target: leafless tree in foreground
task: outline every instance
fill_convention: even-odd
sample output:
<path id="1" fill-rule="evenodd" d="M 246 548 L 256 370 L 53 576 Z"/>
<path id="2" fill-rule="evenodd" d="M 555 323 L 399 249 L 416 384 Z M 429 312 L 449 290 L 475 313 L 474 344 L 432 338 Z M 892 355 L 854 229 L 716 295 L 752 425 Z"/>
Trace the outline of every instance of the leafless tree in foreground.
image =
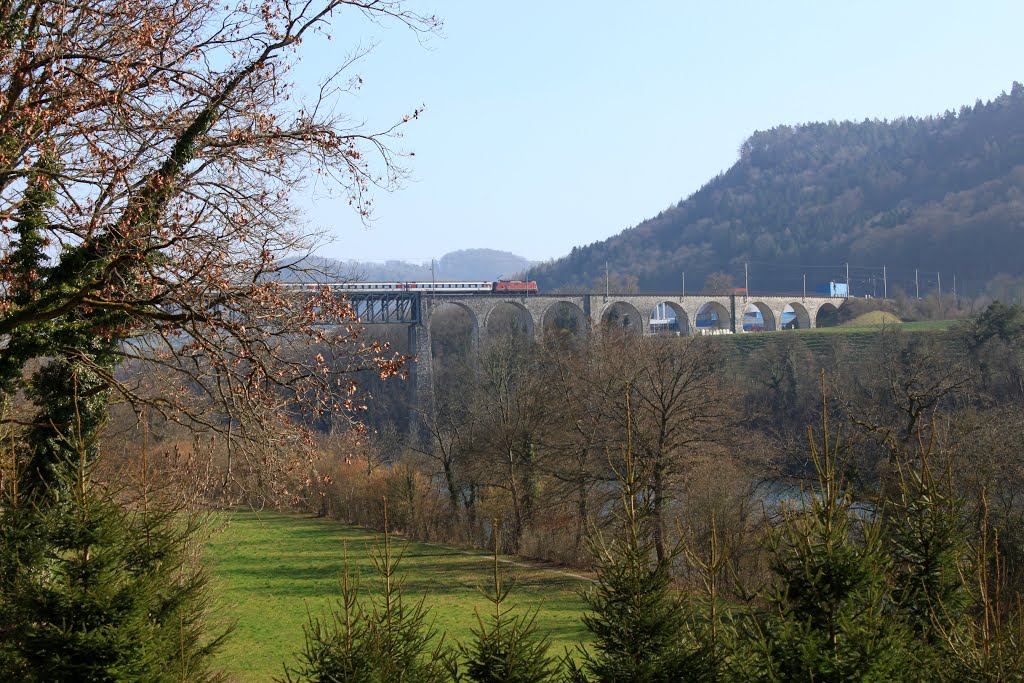
<path id="1" fill-rule="evenodd" d="M 271 0 L 225 4 L 211 0 L 94 0 L 29 2 L 0 5 L 0 377 L 8 394 L 18 392 L 27 365 L 39 359 L 53 359 L 82 389 L 84 398 L 104 400 L 109 393 L 138 406 L 148 404 L 171 419 L 277 450 L 277 441 L 301 431 L 280 428 L 280 421 L 298 423 L 300 415 L 283 407 L 305 404 L 310 414 L 354 412 L 352 370 L 370 365 L 386 376 L 401 372 L 401 360 L 363 339 L 351 306 L 321 291 L 302 297 L 288 295 L 276 282 L 285 260 L 310 251 L 316 240 L 296 224 L 290 193 L 311 178 L 346 195 L 358 215 L 369 217 L 371 188 L 393 189 L 404 173 L 389 143 L 402 124 L 420 115 L 416 109 L 382 130 L 369 130 L 337 110 L 339 96 L 359 86 L 359 78 L 349 74 L 359 50 L 330 67 L 316 96 L 305 102 L 289 79 L 304 40 L 354 16 L 370 21 L 395 21 L 420 34 L 439 30 L 437 19 L 407 10 L 404 3 L 373 0 Z"/>

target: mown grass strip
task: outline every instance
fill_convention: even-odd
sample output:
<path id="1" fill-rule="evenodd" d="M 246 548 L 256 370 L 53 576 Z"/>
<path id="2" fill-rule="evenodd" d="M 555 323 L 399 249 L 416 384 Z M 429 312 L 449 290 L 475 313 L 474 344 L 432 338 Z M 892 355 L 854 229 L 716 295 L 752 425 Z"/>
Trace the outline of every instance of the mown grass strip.
<path id="1" fill-rule="evenodd" d="M 228 617 L 237 621 L 237 626 L 218 663 L 239 681 L 269 681 L 283 670 L 281 665 L 302 647 L 307 612 L 321 614 L 338 595 L 338 576 L 342 570 L 344 549 L 347 545 L 350 573 L 358 573 L 363 591 L 374 590 L 377 580 L 367 556 L 367 549 L 379 540 L 378 534 L 332 521 L 305 516 L 245 511 L 225 513 L 223 527 L 207 544 L 205 558 L 215 578 Z M 477 586 L 488 585 L 492 560 L 483 552 L 423 543 L 408 543 L 400 569 L 406 580 L 406 596 L 415 599 L 425 595 L 438 631 L 447 632 L 447 639 L 467 640 L 475 623 L 474 609 L 486 610 Z M 520 577 L 511 601 L 525 608 L 539 608 L 537 623 L 540 630 L 550 636 L 557 655 L 586 636 L 580 618 L 585 607 L 577 592 L 584 581 L 578 576 L 533 562 L 503 563 L 507 575 Z"/>

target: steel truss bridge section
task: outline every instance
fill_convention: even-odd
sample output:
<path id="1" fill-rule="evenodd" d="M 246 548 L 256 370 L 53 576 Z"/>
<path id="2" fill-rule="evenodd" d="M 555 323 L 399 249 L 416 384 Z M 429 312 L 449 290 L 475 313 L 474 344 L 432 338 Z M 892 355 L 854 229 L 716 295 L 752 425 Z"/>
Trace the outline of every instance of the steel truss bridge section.
<path id="1" fill-rule="evenodd" d="M 346 299 L 353 307 L 361 324 L 418 324 L 422 323 L 421 294 L 417 292 L 375 292 L 369 293 L 345 292 Z"/>

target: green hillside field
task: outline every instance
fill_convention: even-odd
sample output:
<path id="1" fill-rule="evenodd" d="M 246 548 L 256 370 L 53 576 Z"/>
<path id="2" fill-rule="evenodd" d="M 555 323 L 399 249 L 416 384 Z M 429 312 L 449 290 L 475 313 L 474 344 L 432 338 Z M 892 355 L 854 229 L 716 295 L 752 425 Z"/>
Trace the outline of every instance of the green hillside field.
<path id="1" fill-rule="evenodd" d="M 903 323 L 890 325 L 867 324 L 856 326 L 845 325 L 810 329 L 724 335 L 715 338 L 725 346 L 726 354 L 742 361 L 759 351 L 788 339 L 797 339 L 809 351 L 816 354 L 838 354 L 853 359 L 876 353 L 882 340 L 882 332 L 886 330 L 898 330 L 904 333 L 934 335 L 939 342 L 952 348 L 959 348 L 960 341 L 951 333 L 960 321 L 951 320 Z"/>
<path id="2" fill-rule="evenodd" d="M 332 521 L 305 516 L 266 512 L 238 511 L 223 514 L 220 527 L 206 545 L 205 559 L 213 574 L 225 617 L 235 621 L 237 626 L 217 662 L 237 681 L 269 681 L 283 673 L 283 663 L 302 647 L 307 611 L 317 616 L 339 595 L 338 583 L 347 547 L 350 574 L 358 574 L 363 592 L 378 586 L 366 551 L 381 539 L 378 534 Z M 494 559 L 482 551 L 420 543 L 408 543 L 399 571 L 406 577 L 406 597 L 426 596 L 436 630 L 447 634 L 448 641 L 468 639 L 475 622 L 474 609 L 485 611 L 487 606 L 477 587 L 489 584 Z M 505 577 L 519 577 L 511 602 L 524 608 L 538 609 L 537 626 L 552 639 L 552 653 L 559 655 L 586 636 L 580 619 L 585 605 L 577 592 L 588 580 L 574 571 L 502 557 Z"/>

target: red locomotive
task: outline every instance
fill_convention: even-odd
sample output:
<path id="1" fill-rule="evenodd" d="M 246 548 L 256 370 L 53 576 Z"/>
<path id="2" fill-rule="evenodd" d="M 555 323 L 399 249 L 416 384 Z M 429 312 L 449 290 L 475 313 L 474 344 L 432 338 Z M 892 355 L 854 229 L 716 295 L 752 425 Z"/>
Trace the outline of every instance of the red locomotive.
<path id="1" fill-rule="evenodd" d="M 492 291 L 497 292 L 514 292 L 519 293 L 523 292 L 530 293 L 538 293 L 538 287 L 536 281 L 508 280 L 499 280 L 492 283 L 493 287 Z"/>

